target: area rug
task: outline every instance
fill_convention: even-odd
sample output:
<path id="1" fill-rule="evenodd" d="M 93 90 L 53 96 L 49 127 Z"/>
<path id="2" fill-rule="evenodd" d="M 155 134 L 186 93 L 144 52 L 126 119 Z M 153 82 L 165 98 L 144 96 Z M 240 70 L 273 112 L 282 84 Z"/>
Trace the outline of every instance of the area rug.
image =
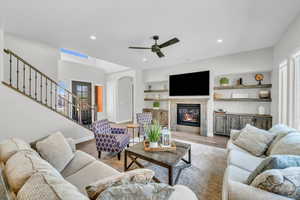
<path id="1" fill-rule="evenodd" d="M 179 179 L 178 183 L 186 186 L 190 188 L 197 196 L 199 200 L 221 200 L 222 182 L 224 173 L 226 166 L 226 150 L 221 148 L 195 143 L 178 140 L 179 141 L 189 143 L 192 145 L 192 166 L 183 170 Z M 123 154 L 120 162 L 115 155 L 111 154 L 103 154 L 102 161 L 120 171 L 123 171 L 124 167 L 124 156 Z M 156 175 L 162 182 L 167 183 L 168 181 L 168 173 L 166 169 L 144 161 L 143 164 L 148 168 L 154 170 Z M 79 149 L 90 153 L 96 157 L 97 153 L 92 144 Z"/>

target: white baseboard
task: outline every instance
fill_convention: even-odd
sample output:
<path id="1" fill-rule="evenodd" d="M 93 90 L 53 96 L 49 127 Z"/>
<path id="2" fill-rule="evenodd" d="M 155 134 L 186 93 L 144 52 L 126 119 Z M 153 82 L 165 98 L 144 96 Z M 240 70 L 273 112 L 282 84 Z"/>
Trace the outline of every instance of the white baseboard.
<path id="1" fill-rule="evenodd" d="M 75 144 L 77 144 L 91 140 L 95 139 L 94 138 L 94 135 L 91 135 L 84 137 L 73 140 L 75 141 Z"/>

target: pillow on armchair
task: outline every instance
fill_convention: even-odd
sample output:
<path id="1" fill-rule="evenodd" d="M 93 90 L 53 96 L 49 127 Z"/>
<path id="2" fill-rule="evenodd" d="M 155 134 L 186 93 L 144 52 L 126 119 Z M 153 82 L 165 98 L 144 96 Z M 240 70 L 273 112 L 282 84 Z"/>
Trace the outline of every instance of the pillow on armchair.
<path id="1" fill-rule="evenodd" d="M 298 132 L 294 132 L 288 134 L 279 140 L 273 147 L 270 152 L 270 155 L 300 155 L 300 133 Z"/>

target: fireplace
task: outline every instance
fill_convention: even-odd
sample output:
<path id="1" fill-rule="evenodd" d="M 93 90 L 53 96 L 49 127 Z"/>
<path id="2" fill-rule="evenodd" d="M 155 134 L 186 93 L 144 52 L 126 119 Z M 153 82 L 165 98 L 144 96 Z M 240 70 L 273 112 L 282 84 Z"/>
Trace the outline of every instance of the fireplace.
<path id="1" fill-rule="evenodd" d="M 182 125 L 189 126 L 200 127 L 200 104 L 177 104 L 177 125 Z"/>

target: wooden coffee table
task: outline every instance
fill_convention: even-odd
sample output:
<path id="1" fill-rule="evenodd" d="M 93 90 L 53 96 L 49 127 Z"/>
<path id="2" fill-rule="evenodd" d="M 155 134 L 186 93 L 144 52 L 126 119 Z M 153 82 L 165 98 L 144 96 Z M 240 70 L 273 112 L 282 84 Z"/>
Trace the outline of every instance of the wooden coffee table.
<path id="1" fill-rule="evenodd" d="M 191 166 L 191 145 L 184 143 L 175 141 L 176 147 L 176 151 L 170 152 L 150 152 L 144 151 L 144 147 L 143 142 L 138 143 L 135 145 L 126 149 L 125 150 L 124 172 L 129 170 L 129 169 L 134 163 L 141 168 L 145 167 L 137 160 L 140 159 L 145 160 L 152 163 L 168 169 L 168 173 L 169 185 L 173 185 L 177 184 L 178 180 L 183 169 Z M 175 181 L 173 181 L 173 174 L 175 169 L 179 170 L 176 176 Z M 131 162 L 128 166 L 127 162 L 128 156 L 131 160 Z M 188 160 L 184 159 L 184 155 L 188 154 Z M 152 179 L 157 182 L 161 182 L 155 177 Z M 182 164 L 178 164 L 181 160 L 185 162 Z"/>

